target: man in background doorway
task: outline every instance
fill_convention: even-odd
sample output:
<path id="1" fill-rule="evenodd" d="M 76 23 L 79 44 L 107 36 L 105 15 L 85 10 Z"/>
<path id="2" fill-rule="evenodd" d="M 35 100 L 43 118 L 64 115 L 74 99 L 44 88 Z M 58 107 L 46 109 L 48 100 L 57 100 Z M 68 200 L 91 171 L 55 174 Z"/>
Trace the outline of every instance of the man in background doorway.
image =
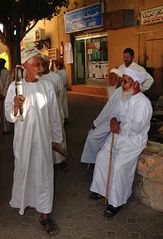
<path id="1" fill-rule="evenodd" d="M 131 48 L 125 48 L 123 52 L 123 56 L 124 64 L 120 65 L 118 69 L 119 69 L 123 74 L 126 68 L 131 68 L 129 69 L 135 70 L 139 72 L 142 72 L 145 76 L 145 80 L 140 86 L 141 93 L 142 92 L 147 91 L 151 86 L 154 82 L 154 80 L 152 76 L 146 71 L 144 67 L 141 66 L 134 62 L 134 50 Z"/>

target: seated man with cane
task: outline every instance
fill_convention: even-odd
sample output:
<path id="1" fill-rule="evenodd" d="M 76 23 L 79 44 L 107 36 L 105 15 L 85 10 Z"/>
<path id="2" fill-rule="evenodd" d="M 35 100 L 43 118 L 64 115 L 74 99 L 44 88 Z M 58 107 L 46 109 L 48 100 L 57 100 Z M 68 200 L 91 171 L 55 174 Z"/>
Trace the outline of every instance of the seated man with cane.
<path id="1" fill-rule="evenodd" d="M 150 122 L 152 115 L 152 107 L 150 101 L 144 94 L 140 92 L 140 85 L 144 80 L 145 78 L 143 73 L 128 68 L 124 71 L 121 84 L 122 88 L 120 100 L 117 103 L 118 111 L 115 111 L 115 114 L 110 121 L 110 127 L 111 131 L 105 143 L 97 155 L 92 184 L 90 188 L 90 194 L 94 195 L 93 199 L 98 199 L 100 195 L 106 198 L 105 205 L 106 207 L 104 212 L 106 216 L 110 217 L 116 215 L 122 205 L 126 204 L 128 199 L 131 195 L 132 191 L 132 186 L 134 178 L 138 157 L 146 145 L 148 137 L 148 131 L 150 127 Z"/>
<path id="2" fill-rule="evenodd" d="M 109 88 L 112 90 L 109 90 L 110 96 L 107 103 L 106 104 L 99 115 L 98 116 L 93 122 L 93 126 L 88 133 L 88 134 L 84 147 L 81 158 L 81 162 L 90 164 L 91 163 L 95 164 L 96 157 L 98 152 L 104 143 L 110 132 L 109 121 L 109 119 L 111 115 L 111 105 L 116 104 L 117 99 L 115 98 L 119 98 L 119 90 L 116 88 L 120 87 L 122 74 L 118 69 L 114 68 L 110 71 L 108 82 L 109 82 Z M 112 101 L 113 95 L 116 94 L 116 97 L 114 97 L 114 104 Z"/>

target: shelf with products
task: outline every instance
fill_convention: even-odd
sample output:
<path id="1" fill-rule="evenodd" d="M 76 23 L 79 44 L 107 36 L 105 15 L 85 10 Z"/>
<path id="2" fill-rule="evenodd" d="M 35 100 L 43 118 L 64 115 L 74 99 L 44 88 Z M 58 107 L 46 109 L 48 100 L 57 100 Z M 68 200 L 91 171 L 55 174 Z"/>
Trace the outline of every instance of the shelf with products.
<path id="1" fill-rule="evenodd" d="M 107 79 L 108 77 L 108 61 L 89 61 L 88 64 L 88 78 L 91 79 Z"/>

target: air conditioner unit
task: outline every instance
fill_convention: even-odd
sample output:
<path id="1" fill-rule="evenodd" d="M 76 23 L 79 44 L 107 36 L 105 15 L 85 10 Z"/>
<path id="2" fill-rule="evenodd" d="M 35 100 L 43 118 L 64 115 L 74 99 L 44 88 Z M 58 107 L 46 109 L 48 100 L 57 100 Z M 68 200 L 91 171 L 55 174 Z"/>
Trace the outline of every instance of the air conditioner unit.
<path id="1" fill-rule="evenodd" d="M 45 29 L 39 28 L 36 30 L 35 31 L 35 41 L 45 40 Z"/>
<path id="2" fill-rule="evenodd" d="M 120 9 L 122 10 L 118 10 L 106 13 L 104 16 L 104 21 L 103 23 L 104 29 L 112 30 L 117 29 L 129 27 L 137 25 L 136 24 L 135 14 L 133 9 Z"/>

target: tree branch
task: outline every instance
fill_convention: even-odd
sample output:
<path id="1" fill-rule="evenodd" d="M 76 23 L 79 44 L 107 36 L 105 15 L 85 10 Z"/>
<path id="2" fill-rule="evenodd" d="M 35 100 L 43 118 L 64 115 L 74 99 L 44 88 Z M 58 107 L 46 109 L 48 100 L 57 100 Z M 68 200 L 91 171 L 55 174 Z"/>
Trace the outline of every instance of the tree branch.
<path id="1" fill-rule="evenodd" d="M 30 23 L 30 27 L 29 25 L 28 30 L 26 27 L 26 31 L 22 31 L 21 35 L 21 39 L 23 39 L 28 32 L 37 24 L 38 20 L 35 21 L 34 20 L 32 26 Z M 31 21 L 31 23 L 32 23 L 32 22 Z M 22 27 L 22 29 L 23 29 L 23 28 Z"/>
<path id="2" fill-rule="evenodd" d="M 7 42 L 6 38 L 1 30 L 0 31 L 0 40 L 5 46 L 7 43 Z"/>

